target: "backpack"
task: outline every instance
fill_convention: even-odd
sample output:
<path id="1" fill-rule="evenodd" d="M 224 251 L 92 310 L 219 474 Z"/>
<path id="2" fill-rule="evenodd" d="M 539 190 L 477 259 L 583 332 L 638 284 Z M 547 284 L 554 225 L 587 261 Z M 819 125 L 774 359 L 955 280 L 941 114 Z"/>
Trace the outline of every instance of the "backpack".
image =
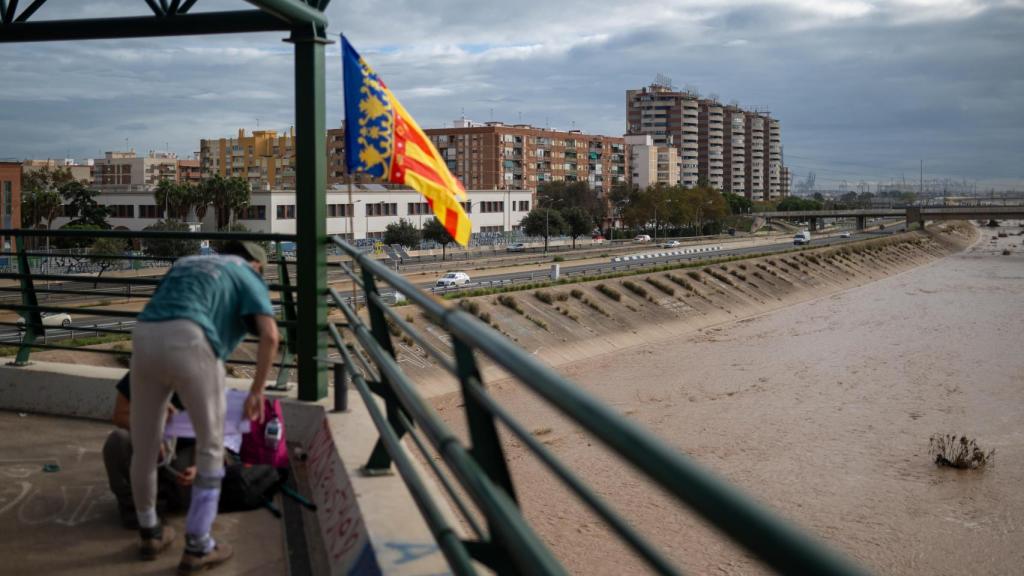
<path id="1" fill-rule="evenodd" d="M 264 418 L 262 422 L 257 419 L 252 419 L 250 432 L 243 435 L 242 443 L 239 454 L 242 462 L 246 464 L 257 465 L 267 465 L 277 468 L 288 468 L 288 455 L 286 441 L 284 420 L 279 398 L 264 398 Z M 280 439 L 275 446 L 268 442 L 266 435 L 266 429 L 275 419 L 280 431 Z"/>
<path id="2" fill-rule="evenodd" d="M 252 510 L 262 507 L 267 507 L 276 492 L 280 490 L 282 482 L 277 470 L 274 466 L 264 465 L 232 464 L 225 467 L 225 474 L 222 480 L 219 508 L 219 512 L 231 512 Z"/>

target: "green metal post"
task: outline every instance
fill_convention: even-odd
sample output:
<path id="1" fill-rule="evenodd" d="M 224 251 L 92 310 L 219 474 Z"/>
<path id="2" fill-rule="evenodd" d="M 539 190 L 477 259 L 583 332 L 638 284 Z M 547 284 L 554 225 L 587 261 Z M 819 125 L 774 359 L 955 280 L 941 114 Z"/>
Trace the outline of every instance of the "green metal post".
<path id="1" fill-rule="evenodd" d="M 374 274 L 363 266 L 363 283 L 372 334 L 382 349 L 392 358 L 397 359 L 393 344 L 389 332 L 385 315 L 379 308 L 375 300 L 371 298 L 371 294 L 379 295 Z M 380 385 L 376 391 L 385 401 L 387 417 L 398 438 L 402 438 L 407 431 L 398 413 L 401 409 L 392 389 L 392 385 L 386 375 L 382 373 Z M 383 439 L 379 439 L 374 448 L 367 463 L 364 467 L 364 472 L 371 475 L 381 475 L 390 473 L 392 460 Z"/>
<path id="2" fill-rule="evenodd" d="M 324 46 L 327 42 L 323 28 L 310 25 L 293 29 L 291 40 L 295 45 L 296 187 L 297 202 L 296 229 L 298 325 L 297 330 L 298 396 L 300 400 L 315 401 L 327 396 L 327 369 L 316 360 L 327 355 L 326 325 L 327 319 L 326 290 L 326 182 L 325 75 Z"/>
<path id="3" fill-rule="evenodd" d="M 37 335 L 37 331 L 45 333 L 45 329 L 42 324 L 41 314 L 37 307 L 38 302 L 31 276 L 31 269 L 25 249 L 26 238 L 20 235 L 15 238 L 18 257 L 18 268 L 22 276 L 20 280 L 22 292 L 22 304 L 32 309 L 20 313 L 25 320 L 25 331 L 22 342 L 13 365 L 18 366 L 27 366 L 31 350 L 31 344 L 35 342 Z"/>
<path id="4" fill-rule="evenodd" d="M 274 389 L 279 390 L 287 390 L 288 375 L 290 371 L 285 365 L 291 362 L 296 350 L 296 329 L 294 324 L 297 318 L 293 297 L 290 289 L 291 284 L 286 261 L 283 255 L 279 255 L 278 261 L 279 283 L 282 288 L 280 292 L 282 312 L 285 320 L 291 323 L 283 332 L 283 343 L 281 361 L 282 366 L 279 370 Z"/>

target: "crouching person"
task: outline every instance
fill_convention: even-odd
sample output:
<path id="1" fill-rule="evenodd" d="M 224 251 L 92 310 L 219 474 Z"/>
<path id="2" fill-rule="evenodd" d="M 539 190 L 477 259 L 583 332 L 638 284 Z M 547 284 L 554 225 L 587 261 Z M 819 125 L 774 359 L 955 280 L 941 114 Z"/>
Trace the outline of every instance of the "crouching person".
<path id="1" fill-rule="evenodd" d="M 183 257 L 174 263 L 139 317 L 133 335 L 130 423 L 132 445 L 131 480 L 141 539 L 140 549 L 143 559 L 153 559 L 170 545 L 175 536 L 173 529 L 162 525 L 156 513 L 157 464 L 168 401 L 174 392 L 181 398 L 196 433 L 196 471 L 186 522 L 186 547 L 177 572 L 185 575 L 221 563 L 233 555 L 230 545 L 213 540 L 210 532 L 216 515 L 224 469 L 225 361 L 243 339 L 249 326 L 259 337 L 255 375 L 245 405 L 246 417 L 259 418 L 264 404 L 263 388 L 280 340 L 267 288 L 260 275 L 267 259 L 264 250 L 252 242 L 230 242 L 220 255 Z"/>
<path id="2" fill-rule="evenodd" d="M 132 449 L 130 431 L 130 377 L 126 374 L 116 385 L 117 392 L 112 420 L 117 428 L 108 435 L 103 447 L 103 455 L 109 486 L 116 499 L 122 525 L 126 528 L 138 529 L 137 516 L 131 489 L 130 468 Z M 191 485 L 196 473 L 194 462 L 194 440 L 187 438 L 180 438 L 172 443 L 164 443 L 157 459 L 162 463 L 158 468 L 157 508 L 167 512 L 181 512 L 189 507 Z M 184 408 L 175 394 L 171 400 L 168 411 Z"/>

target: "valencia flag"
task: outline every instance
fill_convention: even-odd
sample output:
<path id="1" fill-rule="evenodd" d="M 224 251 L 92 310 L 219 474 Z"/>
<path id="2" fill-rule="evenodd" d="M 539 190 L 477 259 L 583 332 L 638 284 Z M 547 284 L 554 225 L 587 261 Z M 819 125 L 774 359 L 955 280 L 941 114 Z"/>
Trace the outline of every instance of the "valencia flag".
<path id="1" fill-rule="evenodd" d="M 458 244 L 467 245 L 471 232 L 471 223 L 460 202 L 468 199 L 463 186 L 451 173 L 433 144 L 376 73 L 342 35 L 345 114 L 346 162 L 350 173 L 363 172 L 381 180 L 410 186 L 424 196 L 437 217 Z"/>

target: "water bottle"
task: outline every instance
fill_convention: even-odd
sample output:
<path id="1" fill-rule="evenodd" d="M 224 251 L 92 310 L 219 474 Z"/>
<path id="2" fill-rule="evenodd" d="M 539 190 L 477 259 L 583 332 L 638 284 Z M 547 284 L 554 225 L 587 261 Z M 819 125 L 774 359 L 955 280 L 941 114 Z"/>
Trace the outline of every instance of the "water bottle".
<path id="1" fill-rule="evenodd" d="M 267 422 L 264 431 L 264 436 L 266 445 L 273 450 L 276 450 L 282 437 L 282 432 L 279 420 L 276 416 Z"/>

